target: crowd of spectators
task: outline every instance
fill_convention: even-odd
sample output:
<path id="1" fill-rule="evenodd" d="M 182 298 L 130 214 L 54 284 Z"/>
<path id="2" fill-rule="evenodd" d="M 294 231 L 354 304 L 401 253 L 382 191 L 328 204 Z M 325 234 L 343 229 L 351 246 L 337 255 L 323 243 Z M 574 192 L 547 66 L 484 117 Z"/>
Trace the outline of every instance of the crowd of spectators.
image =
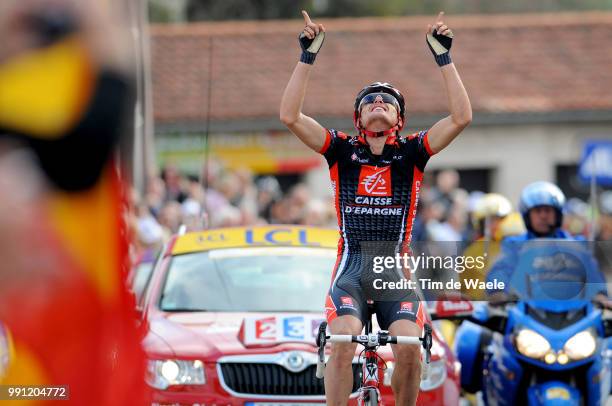
<path id="1" fill-rule="evenodd" d="M 176 166 L 168 165 L 161 171 L 161 176 L 150 179 L 144 196 L 132 191 L 130 223 L 135 243 L 133 253 L 136 261 L 143 255 L 154 251 L 183 225 L 189 230 L 237 226 L 275 224 L 297 224 L 330 227 L 337 227 L 336 214 L 332 195 L 326 198 L 314 198 L 307 185 L 299 182 L 284 190 L 275 176 L 256 176 L 247 168 L 231 169 L 216 161 L 210 161 L 202 178 L 183 175 Z M 482 192 L 468 192 L 460 187 L 459 174 L 453 170 L 444 170 L 434 175 L 426 173 L 421 189 L 417 215 L 413 230 L 413 241 L 459 241 L 467 244 L 475 238 L 473 227 L 470 216 L 478 200 L 483 196 Z M 577 198 L 569 198 L 565 214 L 564 227 L 574 234 L 583 234 L 588 237 L 590 221 L 590 206 Z M 597 239 L 612 240 L 612 191 L 602 193 Z"/>

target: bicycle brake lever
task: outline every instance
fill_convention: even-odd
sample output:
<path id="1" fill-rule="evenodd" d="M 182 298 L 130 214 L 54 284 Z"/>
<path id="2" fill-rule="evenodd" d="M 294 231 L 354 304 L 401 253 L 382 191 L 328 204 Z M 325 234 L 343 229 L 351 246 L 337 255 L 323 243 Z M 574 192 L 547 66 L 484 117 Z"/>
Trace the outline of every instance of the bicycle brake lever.
<path id="1" fill-rule="evenodd" d="M 389 337 L 389 331 L 384 330 L 380 330 L 378 334 L 379 344 L 381 345 L 385 345 L 388 343 Z"/>
<path id="2" fill-rule="evenodd" d="M 320 347 L 325 347 L 326 343 L 326 337 L 327 323 L 328 322 L 324 321 L 319 325 L 318 335 L 317 333 L 316 342 L 317 347 L 322 348 Z"/>
<path id="3" fill-rule="evenodd" d="M 431 355 L 432 339 L 432 329 L 430 325 L 425 323 L 424 328 L 424 335 L 422 343 L 424 350 L 425 350 L 426 362 L 428 365 L 430 362 Z"/>
<path id="4" fill-rule="evenodd" d="M 428 324 L 424 324 L 424 334 L 422 340 L 422 345 L 425 352 L 425 361 L 421 367 L 421 380 L 424 380 L 428 378 L 429 369 L 431 357 L 432 337 L 432 327 Z"/>
<path id="5" fill-rule="evenodd" d="M 327 334 L 326 336 L 327 322 L 322 322 L 319 327 L 319 329 L 316 340 L 316 343 L 318 347 L 318 360 L 316 370 L 316 377 L 320 379 L 324 378 L 325 368 L 325 349 Z"/>

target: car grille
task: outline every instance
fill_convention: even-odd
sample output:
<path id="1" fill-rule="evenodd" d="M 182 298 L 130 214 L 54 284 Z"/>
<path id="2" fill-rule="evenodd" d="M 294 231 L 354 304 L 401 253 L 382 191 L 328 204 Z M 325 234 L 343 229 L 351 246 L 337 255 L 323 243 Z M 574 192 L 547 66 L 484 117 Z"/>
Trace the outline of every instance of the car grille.
<path id="1" fill-rule="evenodd" d="M 319 395 L 324 395 L 324 389 L 323 380 L 316 378 L 316 365 L 312 365 L 300 372 L 294 373 L 279 365 L 266 363 L 220 363 L 223 382 L 234 392 L 243 394 L 264 395 L 314 396 Z M 353 393 L 357 390 L 360 380 L 360 368 L 359 364 L 353 364 Z"/>

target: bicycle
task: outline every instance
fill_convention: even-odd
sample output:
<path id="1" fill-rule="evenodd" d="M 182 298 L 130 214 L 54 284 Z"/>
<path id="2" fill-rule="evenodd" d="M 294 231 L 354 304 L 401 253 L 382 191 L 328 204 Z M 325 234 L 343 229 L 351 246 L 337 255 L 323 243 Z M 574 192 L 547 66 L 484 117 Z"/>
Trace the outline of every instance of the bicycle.
<path id="1" fill-rule="evenodd" d="M 431 357 L 432 335 L 432 327 L 428 324 L 424 325 L 422 337 L 410 336 L 391 336 L 388 331 L 382 330 L 375 334 L 372 333 L 372 313 L 371 304 L 368 302 L 369 316 L 365 325 L 365 335 L 327 335 L 327 322 L 321 322 L 316 340 L 318 348 L 318 359 L 316 373 L 317 378 L 323 379 L 325 370 L 325 347 L 327 342 L 338 343 L 357 343 L 363 346 L 365 354 L 362 361 L 361 354 L 358 360 L 362 362 L 361 384 L 359 388 L 358 406 L 377 406 L 381 404 L 380 399 L 379 382 L 378 361 L 380 357 L 377 353 L 377 348 L 388 344 L 411 345 L 422 345 L 424 353 L 424 361 L 421 372 L 421 379 L 427 376 Z"/>

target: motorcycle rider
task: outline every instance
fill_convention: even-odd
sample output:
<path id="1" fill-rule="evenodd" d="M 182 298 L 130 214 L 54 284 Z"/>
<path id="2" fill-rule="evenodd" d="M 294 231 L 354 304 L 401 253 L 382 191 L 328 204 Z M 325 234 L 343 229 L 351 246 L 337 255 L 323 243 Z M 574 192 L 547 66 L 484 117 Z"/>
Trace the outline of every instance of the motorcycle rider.
<path id="1" fill-rule="evenodd" d="M 563 211 L 565 203 L 565 197 L 562 191 L 552 183 L 544 181 L 537 181 L 526 186 L 522 191 L 519 204 L 519 209 L 528 232 L 521 235 L 507 238 L 502 242 L 501 252 L 497 260 L 492 266 L 487 276 L 487 281 L 505 282 L 505 292 L 493 291 L 487 292 L 493 301 L 506 296 L 509 291 L 512 274 L 518 264 L 519 256 L 518 252 L 524 242 L 537 239 L 560 239 L 574 241 L 585 241 L 580 237 L 574 237 L 561 228 L 563 221 Z M 598 269 L 593 258 L 593 266 L 588 266 L 590 281 L 601 286 L 600 293 L 594 298 L 604 304 L 608 301 L 605 286 L 605 279 Z"/>

